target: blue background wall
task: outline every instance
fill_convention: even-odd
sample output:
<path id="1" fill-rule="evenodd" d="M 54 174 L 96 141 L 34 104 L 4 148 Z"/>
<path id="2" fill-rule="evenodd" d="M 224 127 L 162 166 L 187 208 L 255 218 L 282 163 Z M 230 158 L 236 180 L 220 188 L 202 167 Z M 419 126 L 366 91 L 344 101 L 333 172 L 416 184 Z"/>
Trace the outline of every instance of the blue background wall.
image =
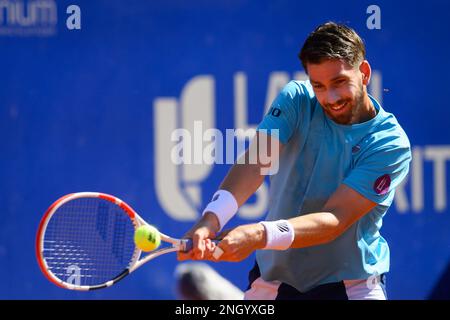
<path id="1" fill-rule="evenodd" d="M 422 4 L 381 1 L 374 3 L 363 1 L 186 1 L 50 1 L 57 9 L 57 22 L 38 21 L 26 27 L 5 17 L 33 1 L 9 0 L 9 7 L 1 7 L 0 34 L 0 201 L 3 205 L 0 214 L 0 273 L 0 299 L 175 299 L 173 273 L 177 263 L 175 255 L 168 255 L 150 263 L 115 287 L 91 293 L 68 292 L 53 285 L 42 276 L 35 259 L 34 240 L 39 220 L 48 206 L 61 195 L 76 191 L 100 191 L 116 195 L 127 202 L 146 219 L 167 233 L 179 237 L 192 225 L 188 216 L 170 214 L 158 192 L 158 175 L 164 177 L 165 171 L 156 164 L 156 142 L 169 139 L 156 131 L 156 102 L 159 97 L 173 97 L 178 103 L 173 111 L 180 117 L 188 113 L 201 119 L 203 114 L 194 107 L 206 98 L 212 96 L 215 126 L 221 130 L 236 127 L 234 77 L 241 71 L 247 78 L 247 111 L 249 124 L 256 125 L 263 114 L 270 80 L 275 72 L 283 72 L 291 78 L 302 68 L 296 56 L 308 33 L 319 24 L 329 20 L 347 23 L 361 34 L 367 45 L 367 57 L 382 79 L 378 86 L 385 109 L 395 114 L 409 136 L 415 152 L 411 175 L 385 218 L 382 233 L 391 246 L 391 270 L 388 280 L 388 294 L 393 299 L 426 299 L 448 266 L 450 249 L 449 232 L 450 220 L 448 198 L 449 180 L 445 172 L 450 151 L 448 83 L 450 47 L 448 22 L 450 5 L 447 1 L 428 1 Z M 200 192 L 191 204 L 192 212 L 199 213 L 206 204 L 230 166 L 217 164 L 194 182 L 183 180 L 182 176 L 174 183 L 185 191 L 189 186 Z M 229 263 L 211 264 L 222 274 L 243 290 L 247 284 L 247 272 L 254 260 L 250 258 L 238 264 Z M 194 77 L 206 77 L 213 89 L 207 92 L 198 91 L 193 103 L 183 102 L 182 92 Z M 381 30 L 368 30 L 366 7 L 375 3 L 381 8 Z M 81 9 L 81 30 L 68 30 L 66 7 L 76 3 Z M 262 219 L 263 211 L 257 216 L 239 215 L 231 225 Z"/>

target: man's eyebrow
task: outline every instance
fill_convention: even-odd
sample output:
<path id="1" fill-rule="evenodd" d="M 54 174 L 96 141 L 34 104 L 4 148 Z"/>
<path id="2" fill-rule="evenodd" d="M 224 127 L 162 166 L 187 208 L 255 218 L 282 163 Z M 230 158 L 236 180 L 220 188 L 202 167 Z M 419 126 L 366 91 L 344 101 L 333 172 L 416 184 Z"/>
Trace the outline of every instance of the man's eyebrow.
<path id="1" fill-rule="evenodd" d="M 335 77 L 330 80 L 330 82 L 337 80 L 341 78 L 343 78 L 347 79 L 349 77 L 345 75 L 339 75 Z M 310 82 L 314 84 L 322 84 L 318 81 L 314 80 L 310 78 Z"/>
<path id="2" fill-rule="evenodd" d="M 338 79 L 343 78 L 347 79 L 349 77 L 345 75 L 339 75 L 331 79 L 331 81 L 334 81 Z"/>

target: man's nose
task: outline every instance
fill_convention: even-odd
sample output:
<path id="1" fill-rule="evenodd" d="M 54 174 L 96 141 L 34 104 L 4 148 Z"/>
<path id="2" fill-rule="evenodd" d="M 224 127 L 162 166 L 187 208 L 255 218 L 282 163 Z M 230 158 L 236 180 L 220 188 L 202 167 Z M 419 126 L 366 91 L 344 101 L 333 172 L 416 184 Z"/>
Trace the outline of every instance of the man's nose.
<path id="1" fill-rule="evenodd" d="M 339 96 L 335 90 L 328 90 L 327 93 L 327 103 L 331 105 L 332 105 L 336 104 L 339 100 Z"/>

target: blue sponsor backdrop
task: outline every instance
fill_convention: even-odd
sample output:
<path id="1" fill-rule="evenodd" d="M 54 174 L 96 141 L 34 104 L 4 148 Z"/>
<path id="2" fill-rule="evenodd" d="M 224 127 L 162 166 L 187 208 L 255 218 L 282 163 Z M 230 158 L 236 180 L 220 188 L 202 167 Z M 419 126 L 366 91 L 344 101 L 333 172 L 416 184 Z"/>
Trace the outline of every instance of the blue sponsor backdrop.
<path id="1" fill-rule="evenodd" d="M 76 191 L 100 191 L 116 195 L 130 204 L 145 218 L 167 233 L 179 237 L 192 225 L 192 214 L 198 214 L 217 187 L 230 165 L 214 165 L 197 174 L 186 166 L 171 178 L 174 199 L 184 189 L 184 198 L 190 198 L 191 212 L 180 212 L 160 194 L 167 194 L 167 186 L 162 185 L 170 166 L 158 164 L 157 157 L 165 158 L 164 145 L 169 138 L 164 132 L 165 120 L 179 124 L 188 119 L 201 120 L 206 109 L 209 121 L 220 130 L 236 127 L 237 101 L 245 101 L 246 123 L 254 125 L 261 119 L 272 79 L 286 75 L 292 78 L 302 69 L 296 56 L 307 34 L 319 24 L 331 20 L 347 23 L 358 31 L 366 42 L 369 62 L 378 73 L 377 84 L 371 89 L 382 99 L 385 109 L 395 114 L 409 136 L 414 150 L 412 172 L 386 217 L 381 231 L 391 246 L 391 270 L 388 280 L 388 294 L 393 299 L 427 299 L 447 267 L 450 252 L 447 162 L 450 146 L 448 92 L 449 57 L 450 53 L 448 26 L 450 4 L 446 1 L 428 1 L 419 6 L 408 2 L 377 1 L 381 14 L 381 29 L 370 30 L 366 24 L 372 13 L 367 13 L 368 1 L 326 1 L 314 2 L 292 1 L 104 1 L 43 1 L 46 7 L 39 7 L 36 1 L 8 0 L 0 4 L 0 132 L 2 137 L 0 163 L 0 273 L 0 299 L 176 299 L 173 272 L 177 262 L 174 255 L 168 255 L 150 263 L 113 288 L 90 293 L 69 292 L 54 286 L 43 277 L 37 265 L 34 252 L 34 239 L 39 220 L 49 204 L 62 195 Z M 247 284 L 247 271 L 253 264 L 252 257 L 242 262 L 210 264 L 243 290 Z M 70 15 L 66 10 L 73 3 L 81 8 L 81 30 L 69 30 L 66 21 Z M 260 207 L 251 214 L 238 216 L 232 225 L 263 219 Z M 185 95 L 189 83 L 198 85 Z"/>

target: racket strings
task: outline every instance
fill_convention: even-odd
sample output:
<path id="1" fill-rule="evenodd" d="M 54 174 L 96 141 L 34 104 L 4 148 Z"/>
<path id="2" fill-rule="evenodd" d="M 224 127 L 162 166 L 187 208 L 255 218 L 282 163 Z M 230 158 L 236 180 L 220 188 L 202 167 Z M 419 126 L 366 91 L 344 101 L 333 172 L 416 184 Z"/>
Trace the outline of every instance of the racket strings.
<path id="1" fill-rule="evenodd" d="M 84 198 L 73 200 L 62 205 L 54 214 L 48 224 L 44 238 L 44 258 L 51 272 L 60 279 L 71 284 L 91 286 L 105 283 L 119 274 L 128 267 L 135 251 L 135 247 L 133 239 L 134 229 L 132 222 L 125 212 L 118 206 L 108 201 L 97 198 Z"/>

